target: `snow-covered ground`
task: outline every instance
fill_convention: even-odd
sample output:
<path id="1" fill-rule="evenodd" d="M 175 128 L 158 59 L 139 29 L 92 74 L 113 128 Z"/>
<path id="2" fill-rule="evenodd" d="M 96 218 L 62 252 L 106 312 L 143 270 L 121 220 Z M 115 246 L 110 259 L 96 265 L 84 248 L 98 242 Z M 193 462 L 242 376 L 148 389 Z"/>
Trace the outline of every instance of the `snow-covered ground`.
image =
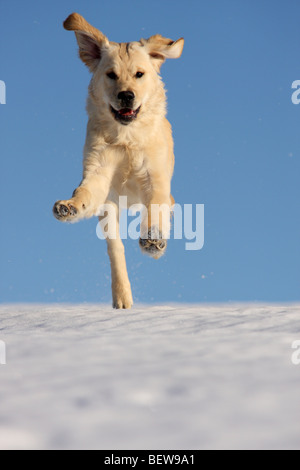
<path id="1" fill-rule="evenodd" d="M 292 364 L 292 343 L 300 338 L 300 305 L 279 306 L 253 305 L 180 305 L 136 306 L 130 311 L 113 311 L 109 306 L 79 305 L 20 305 L 0 306 L 0 340 L 6 343 L 6 365 L 0 365 L 0 449 L 212 449 L 243 449 L 300 448 L 300 366 Z"/>

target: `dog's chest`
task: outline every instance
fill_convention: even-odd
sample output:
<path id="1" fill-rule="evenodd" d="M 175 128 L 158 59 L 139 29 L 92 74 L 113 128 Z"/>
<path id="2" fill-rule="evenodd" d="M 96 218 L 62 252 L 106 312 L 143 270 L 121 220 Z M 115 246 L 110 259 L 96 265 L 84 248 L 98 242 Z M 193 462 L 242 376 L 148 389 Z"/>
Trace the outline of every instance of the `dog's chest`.
<path id="1" fill-rule="evenodd" d="M 123 163 L 123 167 L 124 171 L 127 175 L 127 179 L 137 177 L 146 170 L 145 156 L 145 152 L 141 149 L 135 148 L 128 148 L 127 146 L 124 153 L 125 157 Z"/>

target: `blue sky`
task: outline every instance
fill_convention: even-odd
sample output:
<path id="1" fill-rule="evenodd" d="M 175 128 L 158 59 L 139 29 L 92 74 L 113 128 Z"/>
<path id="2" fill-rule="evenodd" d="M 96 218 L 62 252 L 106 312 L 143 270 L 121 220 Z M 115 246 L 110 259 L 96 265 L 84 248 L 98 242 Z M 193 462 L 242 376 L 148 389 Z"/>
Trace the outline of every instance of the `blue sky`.
<path id="1" fill-rule="evenodd" d="M 205 245 L 201 251 L 185 251 L 183 241 L 171 240 L 165 257 L 157 262 L 142 255 L 136 241 L 125 241 L 128 269 L 136 302 L 207 302 L 248 301 L 283 302 L 299 300 L 300 232 L 299 204 L 300 136 L 300 107 L 291 103 L 292 81 L 300 79 L 300 1 L 229 1 L 223 0 L 149 1 L 28 1 L 0 0 L 0 79 L 6 83 L 6 105 L 0 105 L 0 191 L 2 206 L 0 239 L 1 245 L 1 269 L 0 302 L 110 302 L 110 269 L 105 243 L 96 237 L 97 218 L 72 225 L 59 224 L 52 216 L 52 207 L 55 200 L 69 197 L 81 179 L 82 155 L 87 117 L 84 109 L 90 75 L 77 56 L 75 35 L 62 29 L 62 22 L 72 11 L 77 11 L 114 41 L 126 42 L 159 33 L 174 39 L 185 37 L 185 48 L 181 58 L 164 63 L 162 74 L 168 93 L 168 116 L 174 131 L 176 164 L 172 190 L 178 204 L 205 204 Z"/>

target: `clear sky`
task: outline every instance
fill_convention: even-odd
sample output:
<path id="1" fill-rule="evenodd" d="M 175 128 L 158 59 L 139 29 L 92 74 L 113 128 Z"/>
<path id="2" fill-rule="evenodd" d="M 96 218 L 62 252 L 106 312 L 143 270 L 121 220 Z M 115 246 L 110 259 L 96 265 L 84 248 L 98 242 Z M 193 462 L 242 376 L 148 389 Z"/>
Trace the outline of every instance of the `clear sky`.
<path id="1" fill-rule="evenodd" d="M 89 72 L 77 57 L 77 46 L 74 34 L 63 30 L 62 22 L 72 11 L 77 11 L 115 42 L 127 42 L 160 33 L 173 39 L 186 38 L 182 58 L 165 63 L 161 71 L 168 91 L 168 116 L 174 131 L 176 164 L 172 190 L 177 203 L 205 204 L 205 245 L 201 251 L 185 251 L 183 241 L 170 240 L 166 257 L 158 261 L 142 256 L 137 241 L 126 240 L 127 263 L 135 301 L 142 302 L 296 301 L 300 299 L 299 279 L 300 263 L 299 173 L 300 167 L 300 106 L 291 103 L 292 81 L 300 79 L 300 4 L 298 0 L 197 0 L 63 1 L 0 0 L 0 79 L 6 83 L 6 104 L 0 104 L 0 125 L 1 265 L 0 302 L 110 302 L 110 269 L 105 243 L 96 237 L 97 218 L 72 225 L 59 224 L 52 216 L 52 207 L 55 200 L 69 197 L 81 179 L 82 155 L 87 117 L 85 109 Z"/>

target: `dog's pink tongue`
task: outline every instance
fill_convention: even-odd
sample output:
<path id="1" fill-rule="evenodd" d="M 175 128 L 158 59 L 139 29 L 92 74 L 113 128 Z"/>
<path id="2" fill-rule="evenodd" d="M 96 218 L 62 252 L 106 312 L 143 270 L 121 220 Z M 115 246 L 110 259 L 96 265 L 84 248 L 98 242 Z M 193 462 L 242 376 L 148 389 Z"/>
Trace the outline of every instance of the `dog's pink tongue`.
<path id="1" fill-rule="evenodd" d="M 122 109 L 118 112 L 120 112 L 120 114 L 127 116 L 135 114 L 134 113 L 134 111 L 130 109 L 128 109 L 124 108 L 126 109 Z"/>

